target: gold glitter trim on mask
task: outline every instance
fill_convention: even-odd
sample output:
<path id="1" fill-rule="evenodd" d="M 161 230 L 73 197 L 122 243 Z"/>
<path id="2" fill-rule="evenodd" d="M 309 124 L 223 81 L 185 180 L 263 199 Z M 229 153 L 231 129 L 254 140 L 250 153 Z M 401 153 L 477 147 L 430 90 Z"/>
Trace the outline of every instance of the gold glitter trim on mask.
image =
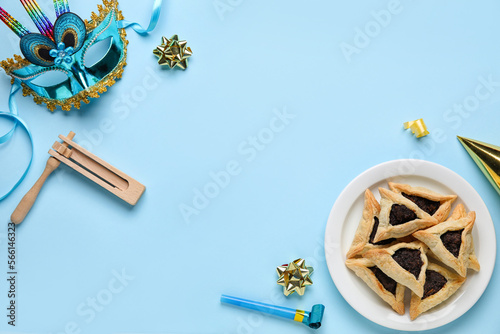
<path id="1" fill-rule="evenodd" d="M 126 39 L 126 33 L 124 27 L 119 29 L 120 37 L 123 43 L 123 56 L 114 69 L 97 83 L 90 87 L 69 98 L 61 100 L 46 98 L 39 95 L 25 84 L 21 83 L 23 90 L 23 96 L 32 95 L 35 103 L 40 104 L 45 103 L 48 109 L 52 112 L 59 106 L 65 111 L 69 111 L 73 107 L 79 109 L 82 101 L 87 104 L 90 102 L 89 98 L 98 98 L 101 93 L 107 91 L 107 87 L 110 87 L 115 84 L 116 80 L 121 78 L 126 65 L 127 51 L 127 46 L 129 42 Z M 110 12 L 115 11 L 116 21 L 120 21 L 124 18 L 121 11 L 118 8 L 118 1 L 114 0 L 103 0 L 103 4 L 97 6 L 99 14 L 92 12 L 90 21 L 84 20 L 86 27 L 88 33 L 92 31 L 103 22 L 106 17 Z M 18 55 L 14 55 L 14 59 L 9 58 L 1 62 L 0 65 L 8 75 L 12 76 L 12 72 L 22 68 L 31 64 L 29 61 Z M 14 76 L 10 82 L 14 84 Z"/>

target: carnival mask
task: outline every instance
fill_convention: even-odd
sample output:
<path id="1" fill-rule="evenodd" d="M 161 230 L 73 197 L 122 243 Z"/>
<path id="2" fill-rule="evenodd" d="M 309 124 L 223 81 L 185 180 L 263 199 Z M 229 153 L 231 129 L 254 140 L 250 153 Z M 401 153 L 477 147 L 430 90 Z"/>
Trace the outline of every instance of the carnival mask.
<path id="1" fill-rule="evenodd" d="M 8 25 L 20 38 L 20 49 L 25 58 L 15 55 L 13 59 L 8 59 L 1 62 L 1 67 L 13 78 L 13 82 L 19 80 L 23 89 L 23 96 L 32 95 L 37 104 L 45 103 L 48 109 L 54 111 L 58 105 L 64 110 L 69 110 L 73 107 L 78 109 L 82 101 L 89 104 L 89 98 L 96 98 L 114 84 L 116 78 L 121 78 L 126 61 L 126 51 L 127 43 L 125 29 L 120 27 L 118 23 L 123 17 L 116 0 L 103 0 L 103 5 L 98 6 L 98 14 L 92 13 L 90 21 L 84 21 L 77 15 L 69 10 L 68 0 L 53 0 L 57 18 L 54 24 L 47 18 L 35 0 L 21 0 L 21 2 L 41 33 L 32 33 L 0 7 L 0 19 Z M 41 85 L 32 82 L 37 78 L 51 71 L 58 71 L 66 75 L 66 79 L 56 84 Z M 96 62 L 89 61 L 87 56 L 89 51 L 98 43 L 110 38 L 109 48 L 102 58 Z"/>

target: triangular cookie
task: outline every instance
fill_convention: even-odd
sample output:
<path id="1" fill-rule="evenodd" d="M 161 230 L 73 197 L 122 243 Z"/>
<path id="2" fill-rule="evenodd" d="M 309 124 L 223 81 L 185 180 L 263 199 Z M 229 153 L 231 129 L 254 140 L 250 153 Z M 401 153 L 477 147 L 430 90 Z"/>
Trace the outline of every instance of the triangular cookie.
<path id="1" fill-rule="evenodd" d="M 411 297 L 410 312 L 411 321 L 415 319 L 422 313 L 436 306 L 446 300 L 455 293 L 464 282 L 465 278 L 458 275 L 434 263 L 429 263 L 426 272 L 426 278 L 424 286 L 424 293 L 422 298 L 413 293 Z"/>
<path id="2" fill-rule="evenodd" d="M 390 238 L 399 238 L 407 236 L 420 229 L 428 228 L 437 224 L 437 220 L 421 209 L 413 202 L 400 194 L 383 188 L 378 188 L 381 195 L 381 210 L 379 216 L 379 226 L 376 234 L 374 238 L 374 242 L 378 242 Z"/>
<path id="3" fill-rule="evenodd" d="M 346 259 L 346 266 L 353 271 L 359 277 L 378 295 L 394 309 L 398 313 L 402 315 L 405 313 L 404 298 L 405 287 L 386 275 L 376 266 L 370 260 L 363 258 L 358 258 L 354 259 Z"/>
<path id="4" fill-rule="evenodd" d="M 379 224 L 378 215 L 380 211 L 380 206 L 378 202 L 371 191 L 367 189 L 364 195 L 364 206 L 362 216 L 354 237 L 350 248 L 346 256 L 348 259 L 360 255 L 362 256 L 366 251 L 376 248 L 380 248 L 386 246 L 386 245 L 396 241 L 395 239 L 384 240 L 378 243 L 373 242 Z"/>
<path id="5" fill-rule="evenodd" d="M 454 210 L 450 216 L 446 221 L 456 220 L 467 217 L 467 213 L 463 204 L 462 205 L 461 203 L 456 206 Z M 472 250 L 469 256 L 469 268 L 474 269 L 472 270 L 478 271 L 480 270 L 480 266 L 477 258 L 475 254 L 474 242 L 471 239 L 471 246 Z"/>
<path id="6" fill-rule="evenodd" d="M 390 189 L 395 192 L 401 194 L 413 202 L 421 209 L 430 215 L 438 221 L 438 223 L 443 222 L 451 211 L 451 206 L 457 197 L 456 195 L 442 195 L 423 187 L 411 187 L 410 185 L 390 182 L 388 184 Z"/>
<path id="7" fill-rule="evenodd" d="M 399 243 L 387 248 L 371 250 L 365 253 L 364 257 L 370 260 L 386 274 L 397 282 L 409 288 L 420 297 L 423 295 L 425 275 L 425 271 L 427 267 L 428 262 L 426 254 L 426 246 L 418 241 L 408 243 Z"/>
<path id="8" fill-rule="evenodd" d="M 475 212 L 471 210 L 466 217 L 457 219 L 449 220 L 425 230 L 414 232 L 413 236 L 427 245 L 435 256 L 442 262 L 450 267 L 463 277 L 467 275 L 467 268 L 471 268 L 479 272 L 480 266 L 474 253 L 474 249 L 472 235 L 472 230 L 475 220 Z"/>

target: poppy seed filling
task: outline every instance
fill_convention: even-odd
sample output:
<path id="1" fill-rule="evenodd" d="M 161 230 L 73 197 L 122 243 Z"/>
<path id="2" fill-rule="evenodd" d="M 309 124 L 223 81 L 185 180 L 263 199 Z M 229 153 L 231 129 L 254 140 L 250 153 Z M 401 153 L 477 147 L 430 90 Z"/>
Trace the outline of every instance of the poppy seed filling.
<path id="1" fill-rule="evenodd" d="M 397 282 L 391 278 L 381 271 L 378 267 L 374 266 L 375 267 L 369 267 L 369 269 L 373 272 L 377 279 L 383 286 L 386 290 L 395 295 L 396 293 Z"/>
<path id="2" fill-rule="evenodd" d="M 448 231 L 441 235 L 441 239 L 445 248 L 457 258 L 459 254 L 462 241 L 462 236 L 463 228 L 462 230 L 454 231 Z"/>
<path id="3" fill-rule="evenodd" d="M 386 245 L 396 240 L 395 238 L 385 239 L 387 240 L 382 240 L 376 243 L 374 243 L 374 238 L 376 234 L 379 225 L 379 221 L 378 217 L 375 216 L 374 219 L 373 229 L 372 230 L 369 239 L 369 243 L 373 244 L 374 245 Z"/>
<path id="4" fill-rule="evenodd" d="M 391 207 L 389 218 L 389 224 L 393 225 L 394 226 L 403 224 L 413 220 L 417 219 L 417 215 L 411 210 L 406 207 L 406 206 L 398 204 L 393 204 Z"/>
<path id="5" fill-rule="evenodd" d="M 447 280 L 444 276 L 437 272 L 432 270 L 426 270 L 426 280 L 424 286 L 424 293 L 422 299 L 424 299 L 432 295 L 433 295 L 442 289 L 447 282 Z"/>
<path id="6" fill-rule="evenodd" d="M 421 253 L 419 249 L 400 248 L 394 253 L 393 258 L 400 266 L 415 276 L 417 280 L 419 275 L 420 275 L 421 269 L 424 263 L 421 257 Z"/>
<path id="7" fill-rule="evenodd" d="M 411 195 L 405 194 L 407 193 L 402 193 L 403 196 L 415 203 L 418 207 L 432 216 L 438 209 L 441 203 L 437 201 L 433 201 L 422 197 Z"/>

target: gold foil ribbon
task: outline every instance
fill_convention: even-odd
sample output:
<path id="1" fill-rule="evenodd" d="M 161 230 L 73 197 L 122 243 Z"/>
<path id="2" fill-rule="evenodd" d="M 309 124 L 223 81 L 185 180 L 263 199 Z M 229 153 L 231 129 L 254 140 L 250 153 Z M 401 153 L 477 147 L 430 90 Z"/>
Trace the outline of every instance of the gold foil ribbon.
<path id="1" fill-rule="evenodd" d="M 422 118 L 414 121 L 405 122 L 404 124 L 404 128 L 406 129 L 410 128 L 412 131 L 416 136 L 418 138 L 428 135 L 429 133 L 425 124 Z"/>

